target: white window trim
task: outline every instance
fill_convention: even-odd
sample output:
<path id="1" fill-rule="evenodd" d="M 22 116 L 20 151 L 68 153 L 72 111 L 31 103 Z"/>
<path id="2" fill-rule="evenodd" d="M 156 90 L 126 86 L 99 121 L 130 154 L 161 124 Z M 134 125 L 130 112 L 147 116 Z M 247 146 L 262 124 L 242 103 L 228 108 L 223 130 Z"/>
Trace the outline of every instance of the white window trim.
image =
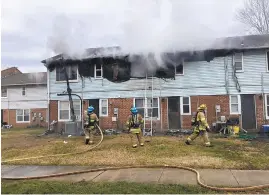
<path id="1" fill-rule="evenodd" d="M 184 66 L 185 68 L 185 63 L 183 59 L 182 63 L 183 67 L 183 73 L 182 74 L 176 73 L 176 66 L 175 69 L 175 75 L 178 76 L 184 76 L 184 71 L 185 73 L 184 68 L 185 70 Z"/>
<path id="2" fill-rule="evenodd" d="M 108 99 L 99 99 L 99 116 L 106 117 L 108 117 L 108 112 L 109 112 L 108 105 Z M 106 101 L 107 113 L 106 115 L 103 115 L 102 112 L 102 103 L 101 105 L 102 100 L 105 100 Z"/>
<path id="3" fill-rule="evenodd" d="M 58 100 L 58 121 L 63 122 L 73 121 L 71 119 L 70 111 L 71 113 L 70 104 L 69 100 Z M 60 102 L 69 102 L 69 113 L 68 111 L 69 115 L 69 119 L 60 119 Z M 82 116 L 81 115 L 81 103 L 79 99 L 78 102 L 79 100 L 80 110 L 80 120 L 77 121 L 81 121 L 81 117 L 84 117 Z M 78 100 L 74 100 L 72 101 L 76 101 Z"/>
<path id="4" fill-rule="evenodd" d="M 184 97 L 180 97 L 180 114 L 183 115 L 191 115 L 191 97 L 189 96 L 182 96 Z M 189 100 L 189 113 L 183 113 L 183 98 L 188 98 Z"/>
<path id="5" fill-rule="evenodd" d="M 16 109 L 16 123 L 30 123 L 31 118 L 31 114 L 30 109 Z M 17 110 L 23 110 L 23 116 L 22 114 L 23 118 L 24 120 L 24 110 L 29 110 L 29 121 L 17 121 Z"/>
<path id="6" fill-rule="evenodd" d="M 76 65 L 77 67 L 77 79 L 75 80 L 69 80 L 70 83 L 74 83 L 79 81 L 79 76 L 78 65 Z M 57 81 L 56 78 L 57 80 L 57 72 L 55 68 L 55 76 L 56 83 L 66 83 L 66 80 L 61 81 Z M 57 67 L 56 66 L 56 68 L 57 68 Z"/>
<path id="7" fill-rule="evenodd" d="M 152 99 L 157 98 L 158 106 L 158 118 L 157 116 L 156 120 L 160 120 L 160 98 L 158 97 L 152 97 L 154 98 Z M 138 98 L 133 98 L 133 106 L 136 107 L 135 102 L 136 99 L 143 99 L 144 102 L 145 98 L 141 97 L 142 98 L 136 97 Z M 145 117 L 144 115 L 144 120 L 151 120 L 151 118 L 155 119 L 155 117 Z M 144 107 L 145 109 L 145 104 Z"/>
<path id="8" fill-rule="evenodd" d="M 101 63 L 101 77 L 96 77 L 96 63 L 94 66 L 94 78 L 97 79 L 103 79 L 103 66 Z"/>
<path id="9" fill-rule="evenodd" d="M 241 96 L 239 95 L 230 95 L 229 98 L 229 104 L 230 114 L 233 115 L 241 114 Z M 231 96 L 237 96 L 238 100 L 238 112 L 232 112 L 231 105 Z"/>
<path id="10" fill-rule="evenodd" d="M 4 87 L 1 88 L 1 91 L 2 89 L 2 88 L 6 88 L 7 94 L 7 96 L 6 97 L 2 97 L 2 91 L 1 92 L 1 98 L 6 99 L 8 98 L 8 88 Z"/>
<path id="11" fill-rule="evenodd" d="M 242 55 L 242 70 L 236 70 L 236 73 L 240 73 L 244 72 L 244 53 L 243 52 L 239 52 L 236 54 L 241 53 Z M 235 54 L 233 54 L 233 66 L 235 66 Z"/>
<path id="12" fill-rule="evenodd" d="M 23 91 L 23 87 L 25 89 L 24 92 L 25 90 L 25 95 L 23 95 L 23 93 L 20 95 L 25 96 L 26 96 L 26 87 L 24 85 L 22 88 L 22 93 Z"/>
<path id="13" fill-rule="evenodd" d="M 265 50 L 265 60 L 266 58 L 265 62 L 266 68 L 266 72 L 269 72 L 269 60 L 267 54 L 269 52 L 269 48 L 268 50 Z"/>
<path id="14" fill-rule="evenodd" d="M 268 114 L 269 116 L 269 114 L 267 110 L 267 106 L 269 102 L 267 102 L 267 96 L 269 96 L 269 94 L 265 94 L 265 101 L 264 99 L 265 103 L 264 101 L 265 105 L 264 108 L 265 106 L 266 116 L 267 121 L 269 118 Z"/>

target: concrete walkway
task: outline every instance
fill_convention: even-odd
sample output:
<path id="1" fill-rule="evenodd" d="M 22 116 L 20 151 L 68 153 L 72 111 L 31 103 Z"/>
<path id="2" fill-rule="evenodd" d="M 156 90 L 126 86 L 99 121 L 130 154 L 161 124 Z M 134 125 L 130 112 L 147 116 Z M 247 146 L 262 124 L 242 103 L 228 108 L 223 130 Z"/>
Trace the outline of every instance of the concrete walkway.
<path id="1" fill-rule="evenodd" d="M 196 174 L 189 171 L 183 170 L 166 168 L 164 169 L 154 169 L 136 168 L 134 169 L 125 169 L 119 170 L 103 171 L 81 174 L 41 179 L 42 180 L 48 180 L 69 181 L 76 182 L 84 180 L 85 181 L 91 181 L 95 182 L 106 181 L 112 182 L 117 181 L 123 181 L 145 183 L 187 184 L 196 185 Z M 200 173 L 202 182 L 209 185 L 220 186 L 231 186 L 235 187 L 242 186 L 247 186 L 269 184 L 269 170 L 231 170 L 227 169 L 223 170 L 211 169 L 197 169 Z M 84 166 L 24 166 L 6 165 L 2 165 L 1 176 L 3 178 L 14 177 L 41 176 L 43 175 L 60 173 L 90 169 L 90 167 Z"/>

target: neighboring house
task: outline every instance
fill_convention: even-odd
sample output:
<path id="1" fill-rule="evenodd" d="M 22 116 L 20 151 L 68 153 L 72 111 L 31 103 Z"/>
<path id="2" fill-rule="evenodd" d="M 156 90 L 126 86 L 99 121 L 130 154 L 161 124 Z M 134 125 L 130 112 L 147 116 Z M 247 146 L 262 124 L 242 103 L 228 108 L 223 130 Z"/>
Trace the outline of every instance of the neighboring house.
<path id="1" fill-rule="evenodd" d="M 20 70 L 19 71 L 17 67 L 9 67 L 11 68 L 7 68 L 1 71 L 1 78 L 2 78 L 13 75 L 17 74 L 21 74 L 22 72 Z"/>
<path id="2" fill-rule="evenodd" d="M 162 130 L 171 129 L 190 128 L 191 113 L 196 111 L 197 107 L 203 103 L 207 104 L 208 109 L 207 116 L 210 124 L 214 123 L 219 116 L 240 116 L 243 128 L 249 130 L 259 129 L 262 124 L 266 123 L 269 117 L 269 76 L 269 35 L 251 35 L 253 36 L 235 37 L 226 38 L 217 40 L 210 50 L 195 52 L 180 52 L 176 67 L 168 68 L 175 79 L 148 78 L 147 83 L 145 79 L 140 79 L 130 78 L 118 83 L 112 79 L 119 74 L 114 74 L 116 69 L 113 69 L 114 73 L 107 73 L 107 67 L 118 62 L 111 61 L 99 58 L 98 49 L 92 49 L 88 50 L 91 61 L 71 61 L 71 65 L 67 65 L 67 71 L 72 92 L 83 97 L 83 111 L 90 105 L 95 106 L 95 111 L 100 117 L 100 124 L 102 128 L 110 128 L 123 127 L 130 111 L 131 106 L 135 105 L 139 110 L 140 113 L 144 114 L 144 108 L 147 106 L 145 117 L 150 117 L 150 111 L 153 110 L 153 116 L 155 127 Z M 58 62 L 62 55 L 58 55 L 50 59 L 50 63 L 43 62 L 48 69 L 48 84 L 50 107 L 49 105 L 50 121 L 55 120 L 63 123 L 70 120 L 70 107 L 68 96 L 57 96 L 57 93 L 61 93 L 67 89 L 64 73 Z M 78 98 L 73 95 L 75 111 L 78 120 L 80 120 L 82 109 Z M 144 103 L 145 91 L 145 87 L 148 101 Z M 143 66 L 135 65 L 130 69 L 137 67 L 143 70 Z M 220 105 L 220 112 L 216 112 L 216 105 Z M 115 122 L 115 116 L 119 116 L 117 122 Z M 85 75 L 88 77 L 80 77 L 80 75 Z M 151 92 L 152 82 L 153 80 L 153 88 Z M 153 101 L 150 100 L 153 93 Z"/>
<path id="3" fill-rule="evenodd" d="M 1 103 L 2 121 L 14 127 L 23 127 L 40 125 L 41 126 L 47 126 L 47 109 L 48 105 L 47 98 L 47 76 L 46 72 L 40 72 L 36 73 L 22 73 L 9 76 L 1 79 Z"/>

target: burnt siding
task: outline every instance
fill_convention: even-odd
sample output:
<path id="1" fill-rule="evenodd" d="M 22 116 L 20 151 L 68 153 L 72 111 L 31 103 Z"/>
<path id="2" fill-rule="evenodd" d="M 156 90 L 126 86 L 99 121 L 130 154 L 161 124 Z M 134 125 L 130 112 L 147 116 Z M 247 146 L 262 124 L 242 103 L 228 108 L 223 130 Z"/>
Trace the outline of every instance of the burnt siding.
<path id="1" fill-rule="evenodd" d="M 244 72 L 240 73 L 237 73 L 238 80 L 241 87 L 241 93 L 236 90 L 235 83 L 233 79 L 232 60 L 232 56 L 228 56 L 226 57 L 228 64 L 228 82 L 225 82 L 225 78 L 224 57 L 218 57 L 210 62 L 203 61 L 195 62 L 185 62 L 184 67 L 184 75 L 176 75 L 175 80 L 169 79 L 164 80 L 156 78 L 153 79 L 153 95 L 158 97 L 160 95 L 164 97 L 175 96 L 185 96 L 208 95 L 227 95 L 225 84 L 228 84 L 229 94 L 258 94 L 261 93 L 261 72 L 264 76 L 264 92 L 269 94 L 269 74 L 267 71 L 267 67 L 266 54 L 265 50 L 257 50 L 255 51 L 250 51 L 244 52 L 244 59 L 243 64 Z M 83 96 L 84 99 L 107 98 L 116 98 L 143 97 L 145 94 L 145 79 L 132 79 L 128 81 L 120 83 L 114 83 L 104 79 L 85 78 L 85 84 Z M 55 70 L 49 73 L 51 100 L 69 99 L 67 96 L 60 97 L 55 94 L 66 91 L 66 82 L 56 83 L 56 77 Z M 69 84 L 73 92 L 82 95 L 82 83 L 80 77 L 77 82 Z M 151 77 L 148 80 L 148 87 L 151 87 Z M 151 96 L 150 90 L 147 94 Z M 75 96 L 74 99 L 78 99 Z"/>

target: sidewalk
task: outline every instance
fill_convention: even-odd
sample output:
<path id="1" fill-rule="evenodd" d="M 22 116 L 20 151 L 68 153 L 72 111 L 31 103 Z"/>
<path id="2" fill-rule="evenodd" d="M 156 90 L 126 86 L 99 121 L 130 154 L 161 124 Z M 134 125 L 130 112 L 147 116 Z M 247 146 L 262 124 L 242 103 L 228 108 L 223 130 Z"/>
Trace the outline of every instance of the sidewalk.
<path id="1" fill-rule="evenodd" d="M 85 181 L 91 181 L 95 182 L 106 181 L 112 182 L 117 181 L 123 181 L 145 183 L 181 184 L 197 185 L 196 174 L 192 172 L 184 170 L 166 168 L 155 169 L 135 168 L 133 169 L 128 169 L 104 171 L 73 175 L 41 179 L 42 180 L 48 180 L 69 181 L 76 182 L 84 180 Z M 234 186 L 232 187 L 247 186 L 260 185 L 269 183 L 269 170 L 231 170 L 227 169 L 223 170 L 211 169 L 197 169 L 200 173 L 202 182 L 208 185 L 217 186 Z M 91 168 L 86 166 L 28 166 L 2 165 L 1 172 L 1 178 L 15 177 L 40 176 L 50 174 L 62 173 L 66 172 L 86 170 Z"/>

